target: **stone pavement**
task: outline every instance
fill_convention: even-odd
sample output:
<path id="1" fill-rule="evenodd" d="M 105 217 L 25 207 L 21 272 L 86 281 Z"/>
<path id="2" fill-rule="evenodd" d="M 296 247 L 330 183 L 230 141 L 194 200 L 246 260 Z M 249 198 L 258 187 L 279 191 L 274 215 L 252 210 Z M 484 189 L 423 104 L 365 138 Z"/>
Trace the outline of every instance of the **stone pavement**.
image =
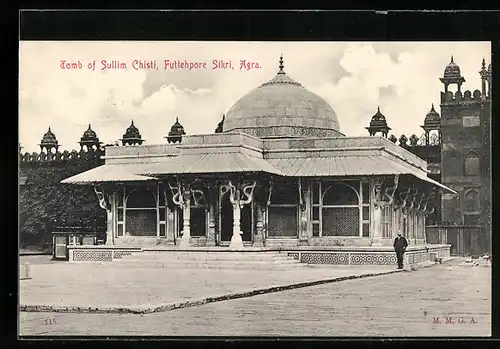
<path id="1" fill-rule="evenodd" d="M 426 269 L 371 278 L 351 280 L 232 300 L 165 312 L 144 315 L 126 314 L 20 313 L 20 334 L 25 335 L 135 335 L 187 336 L 395 336 L 491 336 L 491 268 L 477 267 L 473 268 L 459 267 L 460 259 Z"/>
<path id="2" fill-rule="evenodd" d="M 121 312 L 147 312 L 168 310 L 194 304 L 206 303 L 207 298 L 217 299 L 231 295 L 237 296 L 249 292 L 259 293 L 264 289 L 293 286 L 297 284 L 332 280 L 338 278 L 358 277 L 367 275 L 394 272 L 396 268 L 387 266 L 345 267 L 326 266 L 322 268 L 300 268 L 283 271 L 269 270 L 194 269 L 170 268 L 124 268 L 112 262 L 98 264 L 76 263 L 48 263 L 40 257 L 32 263 L 30 272 L 31 279 L 20 281 L 20 310 L 38 311 L 43 310 L 68 311 Z M 24 260 L 30 260 L 27 256 Z"/>

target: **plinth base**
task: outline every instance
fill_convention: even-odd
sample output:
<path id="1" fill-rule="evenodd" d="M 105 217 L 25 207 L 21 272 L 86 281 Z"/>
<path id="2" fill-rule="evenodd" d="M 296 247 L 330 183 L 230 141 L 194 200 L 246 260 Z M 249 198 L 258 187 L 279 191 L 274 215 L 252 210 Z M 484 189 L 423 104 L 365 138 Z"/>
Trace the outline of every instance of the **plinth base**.
<path id="1" fill-rule="evenodd" d="M 190 235 L 188 234 L 183 234 L 179 245 L 180 248 L 189 248 L 190 246 Z"/>
<path id="2" fill-rule="evenodd" d="M 244 249 L 243 240 L 242 242 L 241 231 L 239 234 L 235 234 L 233 233 L 229 247 L 231 249 Z"/>

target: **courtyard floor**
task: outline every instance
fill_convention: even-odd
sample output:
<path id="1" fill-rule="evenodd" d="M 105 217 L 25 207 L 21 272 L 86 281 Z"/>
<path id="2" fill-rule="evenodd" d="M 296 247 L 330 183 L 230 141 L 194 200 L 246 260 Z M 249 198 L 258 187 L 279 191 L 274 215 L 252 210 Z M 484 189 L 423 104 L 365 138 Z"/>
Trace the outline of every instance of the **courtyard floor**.
<path id="1" fill-rule="evenodd" d="M 308 268 L 299 268 L 282 271 L 274 270 L 208 269 L 159 268 L 145 267 L 125 267 L 116 262 L 109 262 L 100 264 L 56 262 L 50 260 L 51 256 L 27 256 L 21 258 L 21 263 L 30 262 L 30 279 L 20 281 L 20 306 L 35 306 L 81 308 L 101 308 L 106 309 L 124 307 L 134 307 L 134 309 L 147 309 L 166 304 L 251 291 L 260 289 L 321 280 L 326 280 L 341 277 L 352 277 L 369 274 L 385 273 L 395 271 L 395 266 L 336 267 L 331 266 Z"/>
<path id="2" fill-rule="evenodd" d="M 20 312 L 20 335 L 143 335 L 182 336 L 491 336 L 491 268 L 479 267 L 458 267 L 459 259 L 444 264 L 414 271 L 338 282 L 320 285 L 150 314 L 105 314 Z M 268 272 L 204 270 L 187 271 L 177 270 L 156 270 L 134 269 L 130 270 L 97 265 L 45 263 L 32 265 L 33 280 L 21 280 L 21 304 L 32 302 L 38 303 L 73 304 L 88 302 L 95 304 L 122 304 L 163 302 L 180 297 L 186 298 L 250 288 L 336 276 L 353 272 L 353 268 L 307 268 L 267 275 Z"/>

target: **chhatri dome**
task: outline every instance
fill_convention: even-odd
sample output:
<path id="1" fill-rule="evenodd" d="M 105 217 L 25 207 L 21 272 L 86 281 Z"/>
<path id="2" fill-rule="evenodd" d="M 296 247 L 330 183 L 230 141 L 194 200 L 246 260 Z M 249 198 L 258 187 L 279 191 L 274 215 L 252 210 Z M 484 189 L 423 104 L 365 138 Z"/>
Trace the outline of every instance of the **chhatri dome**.
<path id="1" fill-rule="evenodd" d="M 223 126 L 223 132 L 243 132 L 257 137 L 264 138 L 309 137 L 314 136 L 322 137 L 335 136 L 344 136 L 340 132 L 338 118 L 330 105 L 322 98 L 311 92 L 289 77 L 284 72 L 283 58 L 281 55 L 279 69 L 276 76 L 271 80 L 254 89 L 237 101 L 226 114 Z"/>

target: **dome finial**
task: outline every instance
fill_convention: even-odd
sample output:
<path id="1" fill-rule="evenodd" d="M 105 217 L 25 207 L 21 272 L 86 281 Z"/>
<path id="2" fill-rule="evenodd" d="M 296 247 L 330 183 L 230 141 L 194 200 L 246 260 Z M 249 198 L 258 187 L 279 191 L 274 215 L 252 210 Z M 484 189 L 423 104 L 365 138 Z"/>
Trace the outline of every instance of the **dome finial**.
<path id="1" fill-rule="evenodd" d="M 486 68 L 486 64 L 485 59 L 483 56 L 482 63 L 482 68 L 485 69 Z"/>
<path id="2" fill-rule="evenodd" d="M 432 103 L 431 108 L 431 110 L 434 110 L 434 103 Z"/>
<path id="3" fill-rule="evenodd" d="M 380 112 L 380 107 L 378 105 L 378 109 L 377 107 L 379 114 Z"/>
<path id="4" fill-rule="evenodd" d="M 452 54 L 451 57 L 451 63 L 454 63 L 454 58 Z"/>
<path id="5" fill-rule="evenodd" d="M 284 69 L 283 55 L 282 54 L 280 55 L 279 68 L 280 69 L 278 73 L 279 74 L 285 74 L 283 69 Z"/>
<path id="6" fill-rule="evenodd" d="M 179 123 L 179 120 L 177 115 L 176 119 L 176 123 Z"/>

